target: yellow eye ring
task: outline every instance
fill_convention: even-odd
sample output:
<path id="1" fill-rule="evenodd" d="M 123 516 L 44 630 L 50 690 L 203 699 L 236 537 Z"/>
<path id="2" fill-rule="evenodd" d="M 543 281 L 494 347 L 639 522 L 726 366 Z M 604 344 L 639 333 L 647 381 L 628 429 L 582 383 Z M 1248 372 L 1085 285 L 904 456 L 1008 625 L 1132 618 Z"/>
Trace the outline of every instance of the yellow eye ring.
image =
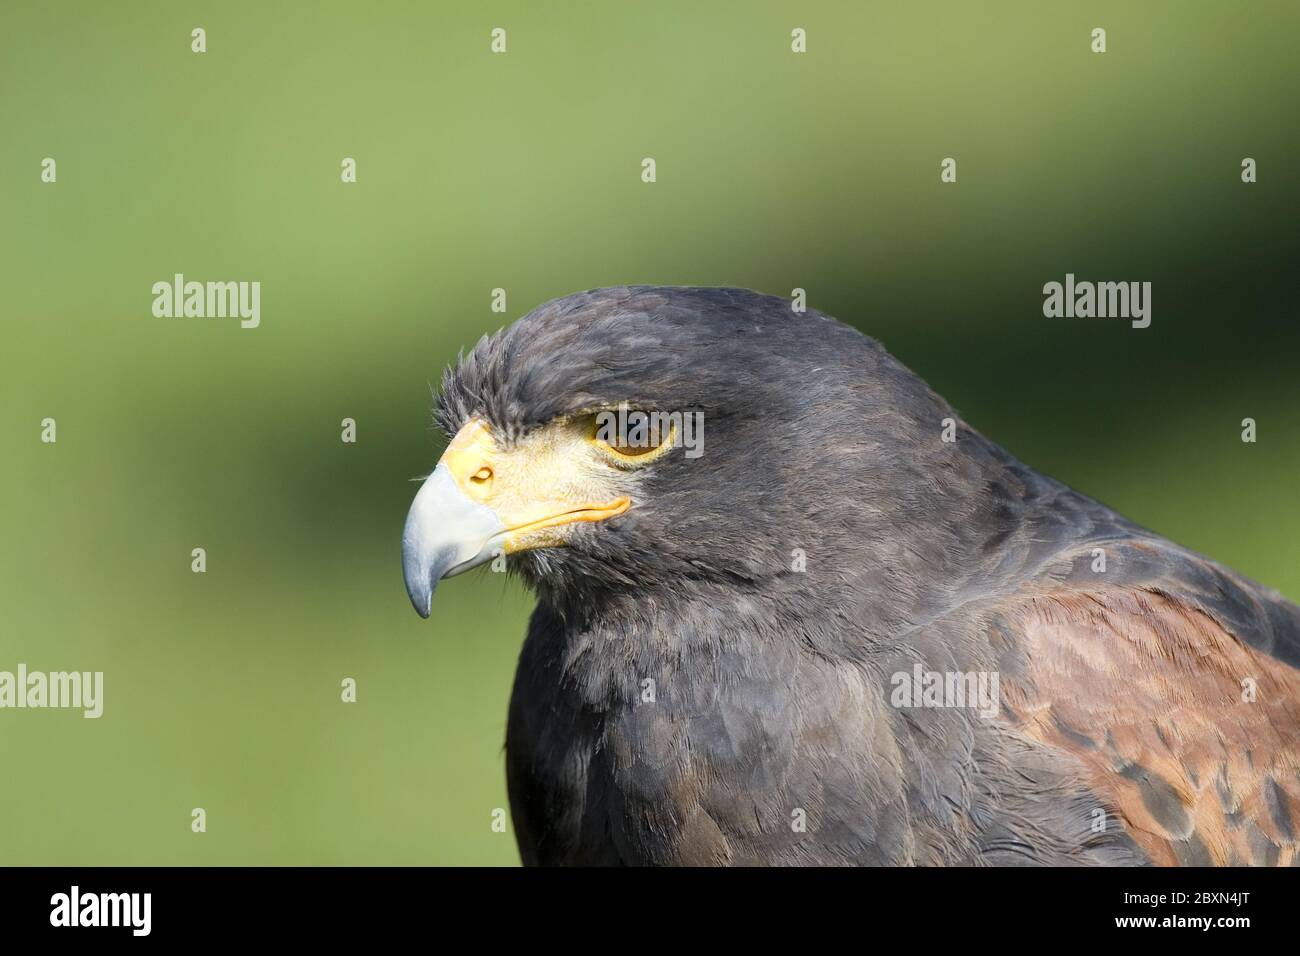
<path id="1" fill-rule="evenodd" d="M 675 422 L 670 422 L 668 432 L 657 445 L 636 446 L 636 451 L 626 451 L 601 437 L 602 428 L 599 417 L 593 414 L 591 431 L 588 440 L 609 460 L 619 467 L 641 467 L 662 457 L 675 446 L 677 435 L 677 427 Z M 650 436 L 654 437 L 653 430 Z"/>

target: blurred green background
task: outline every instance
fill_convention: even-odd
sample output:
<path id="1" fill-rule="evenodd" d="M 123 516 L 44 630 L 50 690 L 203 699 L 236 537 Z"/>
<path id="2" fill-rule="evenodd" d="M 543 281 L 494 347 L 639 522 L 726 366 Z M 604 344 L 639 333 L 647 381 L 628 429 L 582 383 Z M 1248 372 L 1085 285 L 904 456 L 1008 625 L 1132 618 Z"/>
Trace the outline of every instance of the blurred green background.
<path id="1" fill-rule="evenodd" d="M 0 387 L 0 669 L 104 670 L 106 714 L 96 722 L 69 711 L 0 710 L 0 864 L 515 864 L 513 835 L 491 832 L 492 809 L 506 806 L 502 754 L 507 693 L 531 600 L 517 585 L 485 570 L 442 587 L 429 622 L 413 614 L 403 590 L 397 546 L 414 483 L 436 460 L 429 387 L 460 348 L 547 299 L 590 287 L 628 283 L 739 285 L 783 295 L 803 286 L 811 304 L 875 335 L 987 433 L 1024 459 L 1172 538 L 1299 598 L 1300 342 L 1295 310 L 1297 170 L 1295 3 L 1271 3 L 625 3 L 43 3 L 6 1 L 0 16 L 0 278 L 3 282 Z M 1153 324 L 1043 318 L 1041 286 L 1065 276 L 1153 282 Z M 153 318 L 150 286 L 181 271 L 190 279 L 261 281 L 261 328 L 221 320 Z M 508 54 L 489 53 L 489 30 L 507 28 Z M 957 158 L 958 184 L 940 184 L 939 161 Z M 790 53 L 791 28 L 808 30 L 808 54 Z M 508 290 L 508 315 L 489 311 L 493 287 Z M 1108 53 L 1089 51 L 1092 27 L 1108 29 Z M 1244 156 L 1259 161 L 1259 183 L 1240 183 Z M 340 680 L 358 680 L 359 702 L 340 703 Z M 358 183 L 339 182 L 344 156 L 357 158 Z M 44 417 L 58 420 L 58 444 L 39 442 Z M 1245 416 L 1259 421 L 1257 445 L 1238 438 Z M 358 444 L 339 441 L 343 417 L 358 421 Z M 207 809 L 208 833 L 190 832 L 192 807 Z M 208 573 L 190 572 L 193 547 L 207 548 Z M 640 182 L 644 156 L 658 160 L 658 183 Z M 40 182 L 42 158 L 57 159 L 58 183 Z M 207 29 L 208 53 L 190 52 L 193 27 Z"/>

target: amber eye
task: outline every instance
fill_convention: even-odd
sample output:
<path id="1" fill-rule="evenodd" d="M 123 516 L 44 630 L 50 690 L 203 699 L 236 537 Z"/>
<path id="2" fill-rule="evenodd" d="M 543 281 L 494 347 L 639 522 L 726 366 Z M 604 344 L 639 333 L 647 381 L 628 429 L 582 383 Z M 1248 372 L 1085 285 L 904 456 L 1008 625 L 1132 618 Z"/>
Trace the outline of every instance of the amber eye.
<path id="1" fill-rule="evenodd" d="M 654 446 L 646 445 L 642 446 L 634 445 L 611 445 L 614 450 L 618 451 L 622 454 L 635 457 L 648 454 L 656 450 L 659 446 Z"/>
<path id="2" fill-rule="evenodd" d="M 667 436 L 660 436 L 658 440 L 648 435 L 629 434 L 631 435 L 617 437 L 605 442 L 609 447 L 621 454 L 634 457 L 649 454 L 661 447 Z"/>
<path id="3" fill-rule="evenodd" d="M 602 412 L 592 415 L 591 434 L 593 442 L 604 451 L 611 453 L 618 459 L 629 463 L 647 461 L 672 445 L 676 426 L 671 416 L 661 413 L 621 409 Z"/>

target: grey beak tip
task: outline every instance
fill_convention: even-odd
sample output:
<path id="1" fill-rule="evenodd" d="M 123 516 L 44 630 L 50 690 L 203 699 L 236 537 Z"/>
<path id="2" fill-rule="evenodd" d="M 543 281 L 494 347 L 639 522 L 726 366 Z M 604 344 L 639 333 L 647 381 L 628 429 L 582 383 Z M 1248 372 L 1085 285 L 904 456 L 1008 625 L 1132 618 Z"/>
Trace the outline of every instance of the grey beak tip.
<path id="1" fill-rule="evenodd" d="M 439 580 L 489 561 L 492 556 L 490 541 L 505 528 L 493 510 L 467 498 L 458 488 L 445 464 L 439 464 L 417 494 L 408 513 L 402 536 L 402 564 L 407 593 L 416 612 L 425 620 L 430 616 L 432 600 Z"/>
<path id="2" fill-rule="evenodd" d="M 408 563 L 406 574 L 406 590 L 412 606 L 421 618 L 426 619 L 430 616 L 433 596 L 437 586 L 437 580 L 428 568 L 411 567 Z"/>
<path id="3" fill-rule="evenodd" d="M 437 580 L 434 576 L 431 569 L 418 560 L 411 549 L 404 546 L 403 555 L 404 575 L 407 593 L 412 606 L 422 619 L 430 616 L 433 596 L 437 585 Z"/>

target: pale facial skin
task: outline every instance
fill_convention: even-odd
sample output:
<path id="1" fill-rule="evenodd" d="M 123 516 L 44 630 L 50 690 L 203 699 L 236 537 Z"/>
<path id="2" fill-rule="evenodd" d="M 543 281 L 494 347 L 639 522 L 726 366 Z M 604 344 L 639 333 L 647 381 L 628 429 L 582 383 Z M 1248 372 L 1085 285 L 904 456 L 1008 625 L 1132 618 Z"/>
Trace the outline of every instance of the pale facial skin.
<path id="1" fill-rule="evenodd" d="M 486 563 L 498 555 L 565 545 L 568 530 L 577 524 L 606 521 L 635 507 L 636 472 L 673 447 L 671 434 L 657 448 L 620 447 L 597 437 L 594 415 L 578 415 L 549 423 L 511 442 L 501 441 L 481 418 L 471 418 L 457 433 L 411 505 L 403 537 L 403 564 L 408 593 L 417 611 L 427 618 L 436 582 Z"/>

